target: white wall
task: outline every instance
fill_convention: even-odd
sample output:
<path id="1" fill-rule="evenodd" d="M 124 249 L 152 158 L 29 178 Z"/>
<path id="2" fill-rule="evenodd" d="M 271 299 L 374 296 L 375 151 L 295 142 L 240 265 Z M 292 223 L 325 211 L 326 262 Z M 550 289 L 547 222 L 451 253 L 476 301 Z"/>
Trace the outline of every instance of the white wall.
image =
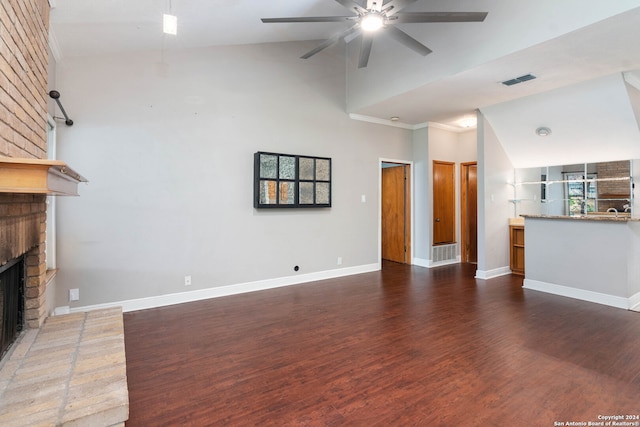
<path id="1" fill-rule="evenodd" d="M 470 129 L 470 130 L 458 133 L 458 143 L 459 147 L 458 158 L 457 160 L 462 163 L 465 162 L 472 162 L 477 161 L 477 129 Z"/>
<path id="2" fill-rule="evenodd" d="M 65 94 L 65 107 L 74 115 L 75 126 L 58 130 L 59 156 L 91 181 L 80 189 L 80 198 L 59 198 L 57 305 L 67 305 L 68 288 L 80 288 L 79 307 L 337 269 L 337 257 L 344 259 L 341 268 L 378 264 L 378 158 L 411 158 L 411 131 L 351 120 L 344 112 L 345 71 L 343 59 L 326 56 L 323 61 L 300 61 L 295 53 L 310 49 L 314 43 L 283 43 L 210 48 L 178 52 L 154 52 L 104 57 L 68 59 L 58 64 L 57 77 L 60 91 Z M 256 150 L 331 157 L 333 161 L 333 207 L 329 209 L 295 210 L 255 210 L 252 205 L 253 155 Z M 184 287 L 184 275 L 192 275 L 192 286 Z M 367 202 L 361 203 L 361 194 L 366 194 Z"/>
<path id="3" fill-rule="evenodd" d="M 414 173 L 414 198 L 413 202 L 414 214 L 414 221 L 413 225 L 415 240 L 412 245 L 414 262 L 423 265 L 427 265 L 430 257 L 431 235 L 431 196 L 432 192 L 429 186 L 430 163 L 429 156 L 428 129 L 424 128 L 413 131 L 412 147 L 413 149 Z"/>
<path id="4" fill-rule="evenodd" d="M 630 74 L 625 75 L 625 87 L 627 91 L 633 112 L 635 117 L 636 123 L 640 124 L 640 79 L 634 74 Z M 628 82 L 628 80 L 632 80 L 633 85 Z"/>
<path id="5" fill-rule="evenodd" d="M 486 279 L 510 272 L 509 267 L 509 234 L 508 219 L 514 215 L 514 205 L 508 201 L 513 198 L 513 186 L 508 183 L 513 182 L 513 167 L 494 131 L 482 113 L 478 113 L 478 266 L 477 277 Z"/>

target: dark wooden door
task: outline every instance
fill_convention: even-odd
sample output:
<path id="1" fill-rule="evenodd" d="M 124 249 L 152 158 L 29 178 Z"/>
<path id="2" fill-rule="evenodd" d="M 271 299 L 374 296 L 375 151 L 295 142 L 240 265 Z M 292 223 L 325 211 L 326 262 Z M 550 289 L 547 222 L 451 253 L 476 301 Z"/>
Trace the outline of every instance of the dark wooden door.
<path id="1" fill-rule="evenodd" d="M 409 187 L 408 175 L 409 169 L 409 165 L 400 165 L 392 167 L 386 167 L 382 169 L 382 210 L 381 214 L 382 222 L 381 242 L 383 259 L 403 263 L 407 263 L 409 259 L 409 246 L 410 224 L 408 191 Z"/>
<path id="2" fill-rule="evenodd" d="M 462 233 L 462 261 L 465 262 L 477 263 L 477 163 L 463 163 L 461 166 L 461 215 L 462 221 L 461 225 Z"/>
<path id="3" fill-rule="evenodd" d="M 433 245 L 453 243 L 456 241 L 455 230 L 455 163 L 450 162 L 434 161 L 433 164 Z"/>

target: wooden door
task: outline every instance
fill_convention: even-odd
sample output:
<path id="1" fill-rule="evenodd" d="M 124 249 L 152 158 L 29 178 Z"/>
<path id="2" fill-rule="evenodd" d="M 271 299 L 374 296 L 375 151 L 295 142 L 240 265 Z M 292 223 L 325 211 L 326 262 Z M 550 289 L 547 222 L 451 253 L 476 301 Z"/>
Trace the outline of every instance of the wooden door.
<path id="1" fill-rule="evenodd" d="M 455 230 L 455 163 L 450 162 L 434 161 L 433 164 L 433 245 L 454 243 L 456 241 Z"/>
<path id="2" fill-rule="evenodd" d="M 461 163 L 461 224 L 462 262 L 477 263 L 477 162 Z"/>
<path id="3" fill-rule="evenodd" d="M 400 165 L 392 167 L 386 167 L 382 169 L 382 185 L 381 204 L 382 210 L 381 215 L 382 219 L 381 242 L 383 259 L 403 263 L 408 263 L 410 259 L 410 226 L 409 171 L 409 165 Z"/>

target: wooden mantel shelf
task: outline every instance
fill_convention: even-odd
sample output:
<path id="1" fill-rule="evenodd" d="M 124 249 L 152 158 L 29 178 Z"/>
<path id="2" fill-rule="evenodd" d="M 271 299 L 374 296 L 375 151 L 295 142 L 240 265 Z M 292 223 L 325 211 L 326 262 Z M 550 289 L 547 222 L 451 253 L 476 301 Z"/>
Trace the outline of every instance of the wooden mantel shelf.
<path id="1" fill-rule="evenodd" d="M 77 185 L 81 182 L 87 182 L 87 180 L 68 166 L 63 161 L 54 160 L 0 157 L 0 193 L 44 194 L 51 195 L 78 195 Z"/>

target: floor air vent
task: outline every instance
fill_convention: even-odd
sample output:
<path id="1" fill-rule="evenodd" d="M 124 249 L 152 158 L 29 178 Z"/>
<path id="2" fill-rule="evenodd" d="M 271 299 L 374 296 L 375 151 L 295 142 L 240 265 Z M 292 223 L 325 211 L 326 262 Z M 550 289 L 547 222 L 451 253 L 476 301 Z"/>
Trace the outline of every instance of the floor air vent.
<path id="1" fill-rule="evenodd" d="M 457 261 L 457 244 L 453 243 L 455 244 L 440 245 L 432 247 L 432 263 L 449 262 L 453 261 Z"/>
<path id="2" fill-rule="evenodd" d="M 513 79 L 507 80 L 502 82 L 503 85 L 510 86 L 521 83 L 527 81 L 532 80 L 536 78 L 537 77 L 531 74 L 527 74 Z"/>

